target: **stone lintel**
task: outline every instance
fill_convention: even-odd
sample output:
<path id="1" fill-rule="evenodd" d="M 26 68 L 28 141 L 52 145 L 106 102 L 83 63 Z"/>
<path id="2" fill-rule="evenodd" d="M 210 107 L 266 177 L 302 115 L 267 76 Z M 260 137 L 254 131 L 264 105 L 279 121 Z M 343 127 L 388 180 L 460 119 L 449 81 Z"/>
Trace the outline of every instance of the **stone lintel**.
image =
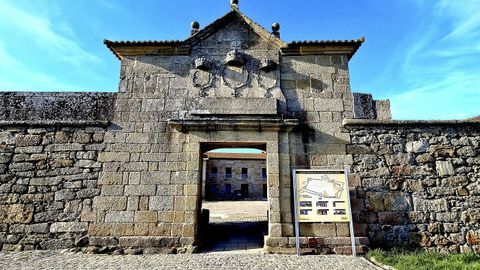
<path id="1" fill-rule="evenodd" d="M 364 119 L 344 119 L 342 123 L 344 127 L 363 126 L 458 126 L 465 125 L 476 126 L 480 126 L 480 120 L 386 120 Z"/>
<path id="2" fill-rule="evenodd" d="M 168 121 L 168 124 L 179 131 L 186 132 L 191 130 L 212 131 L 230 130 L 237 131 L 247 130 L 258 131 L 291 131 L 294 127 L 298 125 L 298 120 L 294 119 L 258 119 L 250 118 L 252 119 L 245 118 L 241 119 L 229 118 L 220 119 L 216 118 L 211 118 L 205 119 L 172 119 Z"/>
<path id="3" fill-rule="evenodd" d="M 190 112 L 193 115 L 277 115 L 277 100 L 272 98 L 206 98 L 200 102 L 197 106 L 197 108 Z"/>

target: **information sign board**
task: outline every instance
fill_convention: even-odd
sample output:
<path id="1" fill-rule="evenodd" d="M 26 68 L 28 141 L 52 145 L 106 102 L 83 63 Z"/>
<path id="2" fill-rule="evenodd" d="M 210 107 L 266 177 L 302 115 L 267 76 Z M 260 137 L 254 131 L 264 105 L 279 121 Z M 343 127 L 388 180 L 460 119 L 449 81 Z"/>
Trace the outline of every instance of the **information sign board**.
<path id="1" fill-rule="evenodd" d="M 346 178 L 344 171 L 302 171 L 300 170 L 296 172 L 296 191 L 298 195 L 297 207 L 298 211 L 299 222 L 350 222 L 349 211 L 349 207 Z"/>
<path id="2" fill-rule="evenodd" d="M 300 222 L 349 222 L 350 234 L 352 249 L 352 255 L 356 257 L 356 251 L 349 192 L 348 183 L 348 168 L 342 170 L 292 170 L 294 195 L 295 228 L 297 255 L 300 255 Z"/>

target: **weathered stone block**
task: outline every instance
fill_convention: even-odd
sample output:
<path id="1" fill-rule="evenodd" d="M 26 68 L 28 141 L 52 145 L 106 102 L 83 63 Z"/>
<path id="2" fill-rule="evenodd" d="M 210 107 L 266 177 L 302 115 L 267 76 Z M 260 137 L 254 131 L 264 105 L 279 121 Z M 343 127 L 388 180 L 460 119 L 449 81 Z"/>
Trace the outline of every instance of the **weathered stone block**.
<path id="1" fill-rule="evenodd" d="M 111 224 L 111 235 L 114 236 L 131 236 L 135 235 L 134 230 L 134 228 L 135 224 L 131 223 L 124 223 L 118 224 L 120 223 L 113 223 L 115 224 Z"/>
<path id="2" fill-rule="evenodd" d="M 57 222 L 52 224 L 50 228 L 50 232 L 54 233 L 71 232 L 71 233 L 76 232 L 84 232 L 88 230 L 88 226 L 86 222 Z"/>
<path id="3" fill-rule="evenodd" d="M 105 222 L 108 223 L 132 223 L 134 220 L 134 212 L 132 211 L 109 211 L 111 212 L 107 212 L 105 216 Z"/>
<path id="4" fill-rule="evenodd" d="M 316 236 L 319 237 L 333 237 L 337 236 L 336 225 L 335 223 L 303 223 L 301 224 L 300 225 L 300 234 L 301 236 L 312 237 Z"/>
<path id="5" fill-rule="evenodd" d="M 74 247 L 74 242 L 73 240 L 61 239 L 50 239 L 52 240 L 47 240 L 43 242 L 39 243 L 43 250 L 44 249 L 64 249 Z"/>
<path id="6" fill-rule="evenodd" d="M 314 106 L 316 111 L 323 112 L 340 112 L 344 111 L 344 107 L 343 100 L 341 99 L 315 99 L 315 103 Z"/>
<path id="7" fill-rule="evenodd" d="M 55 192 L 55 201 L 67 200 L 71 200 L 75 198 L 76 195 L 75 192 L 68 190 L 61 190 L 57 192 Z"/>
<path id="8" fill-rule="evenodd" d="M 22 147 L 23 146 L 36 146 L 40 144 L 42 140 L 42 136 L 40 135 L 17 135 L 16 140 L 16 146 Z"/>
<path id="9" fill-rule="evenodd" d="M 149 209 L 152 210 L 172 210 L 174 206 L 174 197 L 172 196 L 152 196 L 151 198 L 150 196 Z"/>
<path id="10" fill-rule="evenodd" d="M 409 197 L 407 194 L 400 192 L 368 192 L 367 195 L 368 199 L 368 203 L 374 210 L 379 211 L 407 211 L 411 209 L 411 206 Z"/>
<path id="11" fill-rule="evenodd" d="M 436 161 L 436 169 L 439 176 L 454 175 L 455 173 L 455 171 L 451 162 L 449 161 Z"/>
<path id="12" fill-rule="evenodd" d="M 95 197 L 93 201 L 93 207 L 98 210 L 102 211 L 103 210 L 112 210 L 116 211 L 120 210 L 124 210 L 126 209 L 127 197 L 119 197 L 114 196 L 110 197 Z"/>
<path id="13" fill-rule="evenodd" d="M 29 223 L 32 221 L 33 213 L 34 210 L 32 205 L 12 204 L 14 205 L 0 205 L 0 222 L 10 224 L 15 223 Z"/>
<path id="14" fill-rule="evenodd" d="M 9 170 L 13 172 L 24 172 L 33 170 L 36 168 L 35 164 L 31 163 L 24 162 L 20 163 L 11 163 L 9 166 Z"/>
<path id="15" fill-rule="evenodd" d="M 277 115 L 277 99 L 253 98 L 244 98 L 240 99 L 228 98 L 207 98 L 200 103 L 196 105 L 197 107 L 193 110 L 192 114 L 207 115 L 224 115 L 228 114 L 257 115 Z"/>
<path id="16" fill-rule="evenodd" d="M 153 223 L 157 222 L 157 213 L 152 211 L 136 211 L 135 214 L 134 220 L 135 222 L 146 223 Z"/>
<path id="17" fill-rule="evenodd" d="M 341 237 L 349 237 L 350 235 L 350 230 L 349 223 L 336 223 L 336 236 Z"/>
<path id="18" fill-rule="evenodd" d="M 124 193 L 128 196 L 132 195 L 136 196 L 149 195 L 155 195 L 156 190 L 156 186 L 154 185 L 127 185 L 126 184 Z"/>
<path id="19" fill-rule="evenodd" d="M 446 199 L 431 199 L 433 200 L 424 199 L 417 197 L 413 197 L 413 202 L 415 211 L 434 212 L 443 212 L 448 211 L 449 207 L 448 208 L 448 203 Z"/>
<path id="20" fill-rule="evenodd" d="M 165 184 L 169 184 L 170 178 L 170 172 L 168 171 L 153 171 L 151 172 L 142 172 L 142 176 L 141 181 L 142 184 L 151 185 Z"/>
<path id="21" fill-rule="evenodd" d="M 116 162 L 114 161 L 123 162 L 128 162 L 130 158 L 130 154 L 126 152 L 100 152 L 98 156 L 98 161 L 103 162 Z"/>
<path id="22" fill-rule="evenodd" d="M 50 225 L 47 223 L 40 223 L 36 224 L 27 225 L 23 224 L 15 224 L 11 225 L 10 230 L 10 232 L 17 233 L 37 233 L 41 234 L 45 233 L 49 233 L 50 229 L 49 231 Z"/>
<path id="23" fill-rule="evenodd" d="M 75 132 L 73 135 L 73 142 L 78 143 L 85 144 L 90 142 L 91 140 L 91 135 L 90 133 L 80 132 Z"/>
<path id="24" fill-rule="evenodd" d="M 406 145 L 406 150 L 407 152 L 420 153 L 424 153 L 428 150 L 429 146 L 429 145 L 428 141 L 424 140 L 418 140 L 420 141 L 408 142 Z"/>
<path id="25" fill-rule="evenodd" d="M 480 231 L 475 231 L 471 230 L 467 232 L 466 237 L 467 243 L 470 245 L 480 245 Z"/>
<path id="26" fill-rule="evenodd" d="M 123 182 L 123 175 L 122 173 L 110 172 L 106 172 L 102 173 L 99 180 L 100 184 L 107 185 L 121 185 Z"/>
<path id="27" fill-rule="evenodd" d="M 45 151 L 52 152 L 60 152 L 77 151 L 81 151 L 84 149 L 84 145 L 82 144 L 76 143 L 73 143 L 69 144 L 53 144 L 45 146 Z"/>

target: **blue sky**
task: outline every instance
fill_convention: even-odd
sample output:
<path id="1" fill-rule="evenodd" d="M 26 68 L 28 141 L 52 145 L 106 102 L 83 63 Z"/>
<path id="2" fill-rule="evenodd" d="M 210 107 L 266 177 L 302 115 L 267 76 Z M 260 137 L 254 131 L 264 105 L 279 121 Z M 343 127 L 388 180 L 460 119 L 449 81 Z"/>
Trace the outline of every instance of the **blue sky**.
<path id="1" fill-rule="evenodd" d="M 280 21 L 282 37 L 285 41 L 319 39 L 352 39 L 365 36 L 366 41 L 350 63 L 352 89 L 357 92 L 370 92 L 377 99 L 391 99 L 394 119 L 455 119 L 471 117 L 480 114 L 480 18 L 480 0 L 366 0 L 362 1 L 354 0 L 240 0 L 240 10 L 268 29 L 272 22 Z M 202 28 L 229 10 L 229 0 L 144 0 L 140 1 L 122 0 L 88 0 L 80 1 L 58 0 L 0 0 L 0 90 L 70 91 L 116 91 L 119 72 L 119 63 L 103 44 L 103 39 L 124 40 L 185 39 L 189 34 L 191 20 L 198 20 Z"/>

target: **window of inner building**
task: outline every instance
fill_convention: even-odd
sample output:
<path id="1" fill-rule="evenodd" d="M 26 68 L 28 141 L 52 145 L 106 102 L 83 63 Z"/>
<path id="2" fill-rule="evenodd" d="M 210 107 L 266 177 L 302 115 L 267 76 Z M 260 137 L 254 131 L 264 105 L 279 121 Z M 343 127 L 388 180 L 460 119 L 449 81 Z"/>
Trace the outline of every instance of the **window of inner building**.
<path id="1" fill-rule="evenodd" d="M 217 192 L 217 186 L 214 184 L 210 184 L 209 189 L 211 194 L 216 194 Z"/>
<path id="2" fill-rule="evenodd" d="M 248 179 L 248 168 L 243 168 L 242 167 L 241 172 L 242 179 Z"/>
<path id="3" fill-rule="evenodd" d="M 267 198 L 267 184 L 263 184 L 263 195 L 262 193 L 263 197 L 263 198 Z"/>
<path id="4" fill-rule="evenodd" d="M 231 184 L 226 184 L 225 188 L 225 192 L 226 194 L 230 194 L 231 192 Z"/>
<path id="5" fill-rule="evenodd" d="M 267 172 L 266 168 L 262 168 L 262 179 L 265 180 L 267 179 Z"/>
<path id="6" fill-rule="evenodd" d="M 232 168 L 230 167 L 226 167 L 225 170 L 225 179 L 232 179 Z"/>
<path id="7" fill-rule="evenodd" d="M 216 178 L 218 173 L 218 168 L 216 167 L 212 167 L 211 170 L 211 176 L 214 178 Z"/>

